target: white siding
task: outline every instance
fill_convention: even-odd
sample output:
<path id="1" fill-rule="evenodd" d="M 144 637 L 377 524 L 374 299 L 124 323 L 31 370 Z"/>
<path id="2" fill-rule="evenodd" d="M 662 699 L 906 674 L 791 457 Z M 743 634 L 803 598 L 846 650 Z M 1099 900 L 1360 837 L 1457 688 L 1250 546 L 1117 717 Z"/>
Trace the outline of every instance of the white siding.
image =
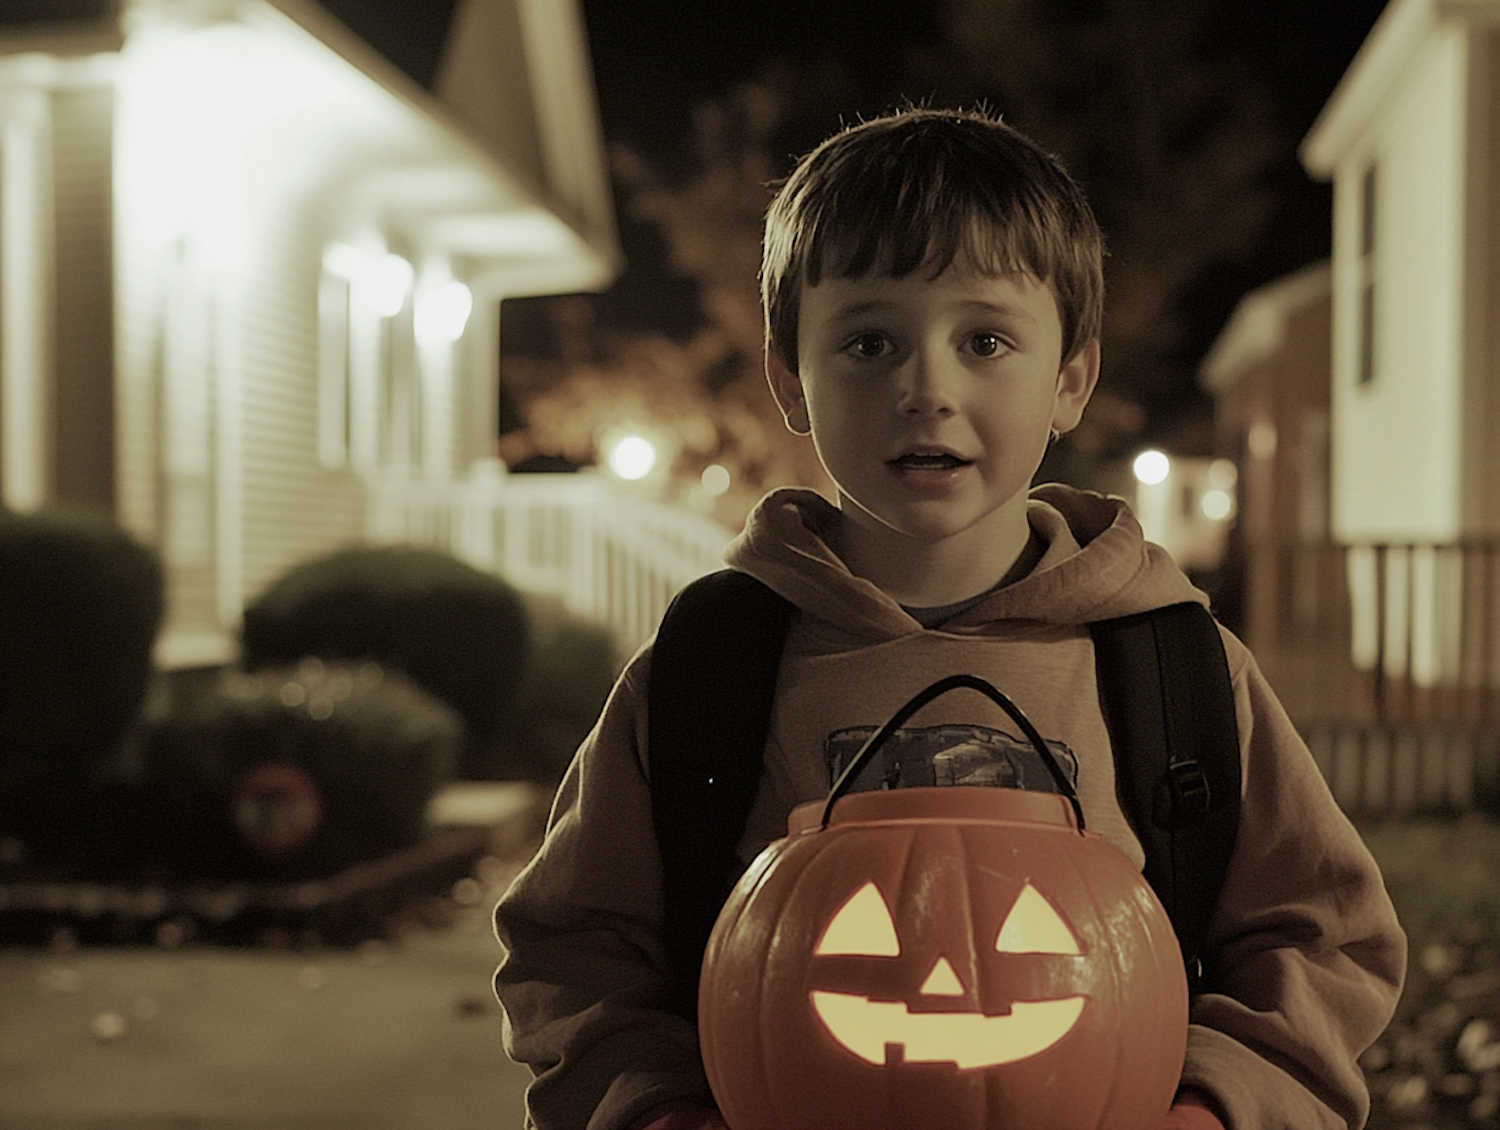
<path id="1" fill-rule="evenodd" d="M 1447 26 L 1427 39 L 1375 118 L 1374 134 L 1344 157 L 1336 176 L 1336 249 L 1342 281 L 1352 279 L 1360 241 L 1360 188 L 1364 170 L 1372 159 L 1377 166 L 1375 377 L 1367 386 L 1357 386 L 1359 292 L 1340 281 L 1335 312 L 1334 388 L 1335 452 L 1333 520 L 1337 537 L 1346 540 L 1450 540 L 1459 533 L 1463 427 L 1462 312 L 1466 50 L 1461 29 Z"/>
<path id="2" fill-rule="evenodd" d="M 267 229 L 244 301 L 242 338 L 243 378 L 241 389 L 242 561 L 240 602 L 253 597 L 292 564 L 360 538 L 365 524 L 364 492 L 358 478 L 347 471 L 324 467 L 319 457 L 317 294 L 323 233 L 312 209 L 287 207 Z"/>

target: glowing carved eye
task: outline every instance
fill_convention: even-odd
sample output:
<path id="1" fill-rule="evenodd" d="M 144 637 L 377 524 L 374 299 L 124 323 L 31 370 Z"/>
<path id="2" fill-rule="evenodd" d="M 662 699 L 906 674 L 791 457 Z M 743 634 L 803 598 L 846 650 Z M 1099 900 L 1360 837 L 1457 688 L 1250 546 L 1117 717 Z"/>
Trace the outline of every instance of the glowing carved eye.
<path id="1" fill-rule="evenodd" d="M 1006 918 L 996 939 L 995 948 L 1000 953 L 1082 956 L 1078 941 L 1055 907 L 1028 882 Z"/>
<path id="2" fill-rule="evenodd" d="M 833 916 L 814 950 L 819 955 L 899 956 L 900 948 L 892 915 L 883 897 L 873 882 L 866 882 Z"/>

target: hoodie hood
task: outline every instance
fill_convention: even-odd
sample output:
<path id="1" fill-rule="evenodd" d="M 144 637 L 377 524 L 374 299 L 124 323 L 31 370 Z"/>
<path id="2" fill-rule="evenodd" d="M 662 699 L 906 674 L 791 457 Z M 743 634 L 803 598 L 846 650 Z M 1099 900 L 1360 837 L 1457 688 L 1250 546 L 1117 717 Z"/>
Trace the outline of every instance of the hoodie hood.
<path id="1" fill-rule="evenodd" d="M 1052 483 L 1031 491 L 1027 519 L 1045 549 L 1029 575 L 995 592 L 943 626 L 944 633 L 984 636 L 996 622 L 1022 620 L 1069 626 L 1131 614 L 1186 600 L 1208 604 L 1207 597 L 1188 580 L 1163 549 L 1145 540 L 1140 526 L 1125 500 Z M 842 518 L 840 511 L 820 495 L 801 489 L 782 489 L 769 494 L 752 513 L 743 532 L 731 546 L 726 558 L 729 564 L 756 577 L 808 615 L 863 638 L 887 639 L 922 631 L 918 623 L 873 583 L 853 575 L 829 546 L 829 534 Z"/>

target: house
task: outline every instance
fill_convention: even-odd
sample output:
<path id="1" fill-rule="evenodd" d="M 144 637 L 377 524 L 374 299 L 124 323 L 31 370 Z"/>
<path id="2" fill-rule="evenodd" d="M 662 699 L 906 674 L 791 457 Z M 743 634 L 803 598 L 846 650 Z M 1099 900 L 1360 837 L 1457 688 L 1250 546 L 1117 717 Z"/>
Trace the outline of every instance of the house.
<path id="1" fill-rule="evenodd" d="M 1269 428 L 1256 441 L 1256 385 L 1293 395 L 1282 376 L 1251 377 L 1229 420 L 1247 439 L 1247 549 L 1259 536 L 1300 547 L 1288 560 L 1263 559 L 1256 568 L 1280 572 L 1275 580 L 1251 581 L 1255 600 L 1280 599 L 1280 606 L 1250 612 L 1251 636 L 1270 630 L 1269 661 L 1282 663 L 1298 641 L 1295 633 L 1274 641 L 1306 609 L 1298 569 L 1316 578 L 1316 602 L 1340 605 L 1348 621 L 1340 660 L 1316 647 L 1279 687 L 1295 699 L 1295 682 L 1320 697 L 1330 729 L 1309 738 L 1340 798 L 1365 808 L 1464 807 L 1480 792 L 1500 796 L 1500 431 L 1500 338 L 1493 330 L 1500 309 L 1500 0 L 1391 0 L 1302 144 L 1301 159 L 1311 175 L 1332 181 L 1334 198 L 1327 431 L 1327 531 L 1341 561 L 1345 599 L 1334 600 L 1336 574 L 1310 553 L 1311 513 L 1322 523 L 1318 407 L 1310 400 L 1274 405 L 1259 397 Z M 1289 439 L 1301 449 L 1293 467 L 1275 455 Z M 1257 475 L 1267 476 L 1263 504 L 1251 502 Z M 1303 416 L 1289 434 L 1283 422 L 1290 411 Z M 1297 314 L 1286 308 L 1281 314 L 1291 336 Z M 1360 678 L 1339 688 L 1350 667 Z"/>
<path id="2" fill-rule="evenodd" d="M 157 653 L 163 666 L 218 664 L 232 657 L 241 607 L 292 563 L 356 540 L 416 541 L 445 546 L 487 566 L 551 564 L 531 543 L 563 527 L 579 559 L 578 512 L 603 509 L 593 486 L 556 501 L 508 484 L 493 456 L 498 390 L 498 303 L 503 297 L 602 289 L 617 273 L 619 255 L 586 46 L 576 0 L 463 0 L 443 8 L 449 20 L 425 86 L 313 0 L 23 0 L 0 11 L 0 501 L 16 510 L 70 505 L 108 512 L 163 556 L 169 610 Z M 541 580 L 576 604 L 608 600 L 619 579 L 552 568 Z M 347 18 L 419 19 L 432 5 L 337 3 Z M 654 604 L 629 615 L 637 639 L 683 572 L 648 578 Z M 657 532 L 625 506 L 612 513 L 637 541 Z M 698 555 L 711 565 L 723 540 Z"/>
<path id="3" fill-rule="evenodd" d="M 1492 392 L 1500 375 L 1500 339 L 1493 332 L 1500 295 L 1500 117 L 1500 0 L 1393 0 L 1378 21 L 1301 147 L 1305 166 L 1334 184 L 1333 328 L 1331 526 L 1335 540 L 1346 546 L 1352 607 L 1351 655 L 1357 666 L 1378 671 L 1387 691 L 1403 697 L 1386 708 L 1425 710 L 1439 703 L 1485 717 L 1500 676 L 1500 603 L 1495 546 L 1500 529 L 1500 401 Z"/>
<path id="4" fill-rule="evenodd" d="M 1311 264 L 1242 297 L 1199 368 L 1199 383 L 1215 397 L 1215 450 L 1236 464 L 1239 509 L 1228 560 L 1233 576 L 1222 585 L 1237 630 L 1251 648 L 1295 722 L 1371 721 L 1370 706 L 1350 663 L 1343 549 L 1332 543 L 1329 528 L 1331 267 L 1327 261 Z"/>

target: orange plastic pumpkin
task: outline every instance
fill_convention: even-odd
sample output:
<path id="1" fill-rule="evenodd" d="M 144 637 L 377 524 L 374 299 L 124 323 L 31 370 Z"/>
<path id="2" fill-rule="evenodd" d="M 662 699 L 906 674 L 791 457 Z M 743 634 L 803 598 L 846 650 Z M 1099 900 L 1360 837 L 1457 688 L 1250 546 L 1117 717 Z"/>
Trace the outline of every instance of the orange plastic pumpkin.
<path id="1" fill-rule="evenodd" d="M 709 941 L 700 987 L 699 1026 L 703 1059 L 716 1100 L 732 1130 L 897 1130 L 1023 1127 L 1027 1130 L 1157 1130 L 1178 1085 L 1186 1043 L 1187 992 L 1180 952 L 1162 905 L 1124 854 L 1094 833 L 1081 831 L 1076 811 L 1063 796 L 999 788 L 945 787 L 872 792 L 801 806 L 791 815 L 789 835 L 766 848 L 732 891 Z"/>

